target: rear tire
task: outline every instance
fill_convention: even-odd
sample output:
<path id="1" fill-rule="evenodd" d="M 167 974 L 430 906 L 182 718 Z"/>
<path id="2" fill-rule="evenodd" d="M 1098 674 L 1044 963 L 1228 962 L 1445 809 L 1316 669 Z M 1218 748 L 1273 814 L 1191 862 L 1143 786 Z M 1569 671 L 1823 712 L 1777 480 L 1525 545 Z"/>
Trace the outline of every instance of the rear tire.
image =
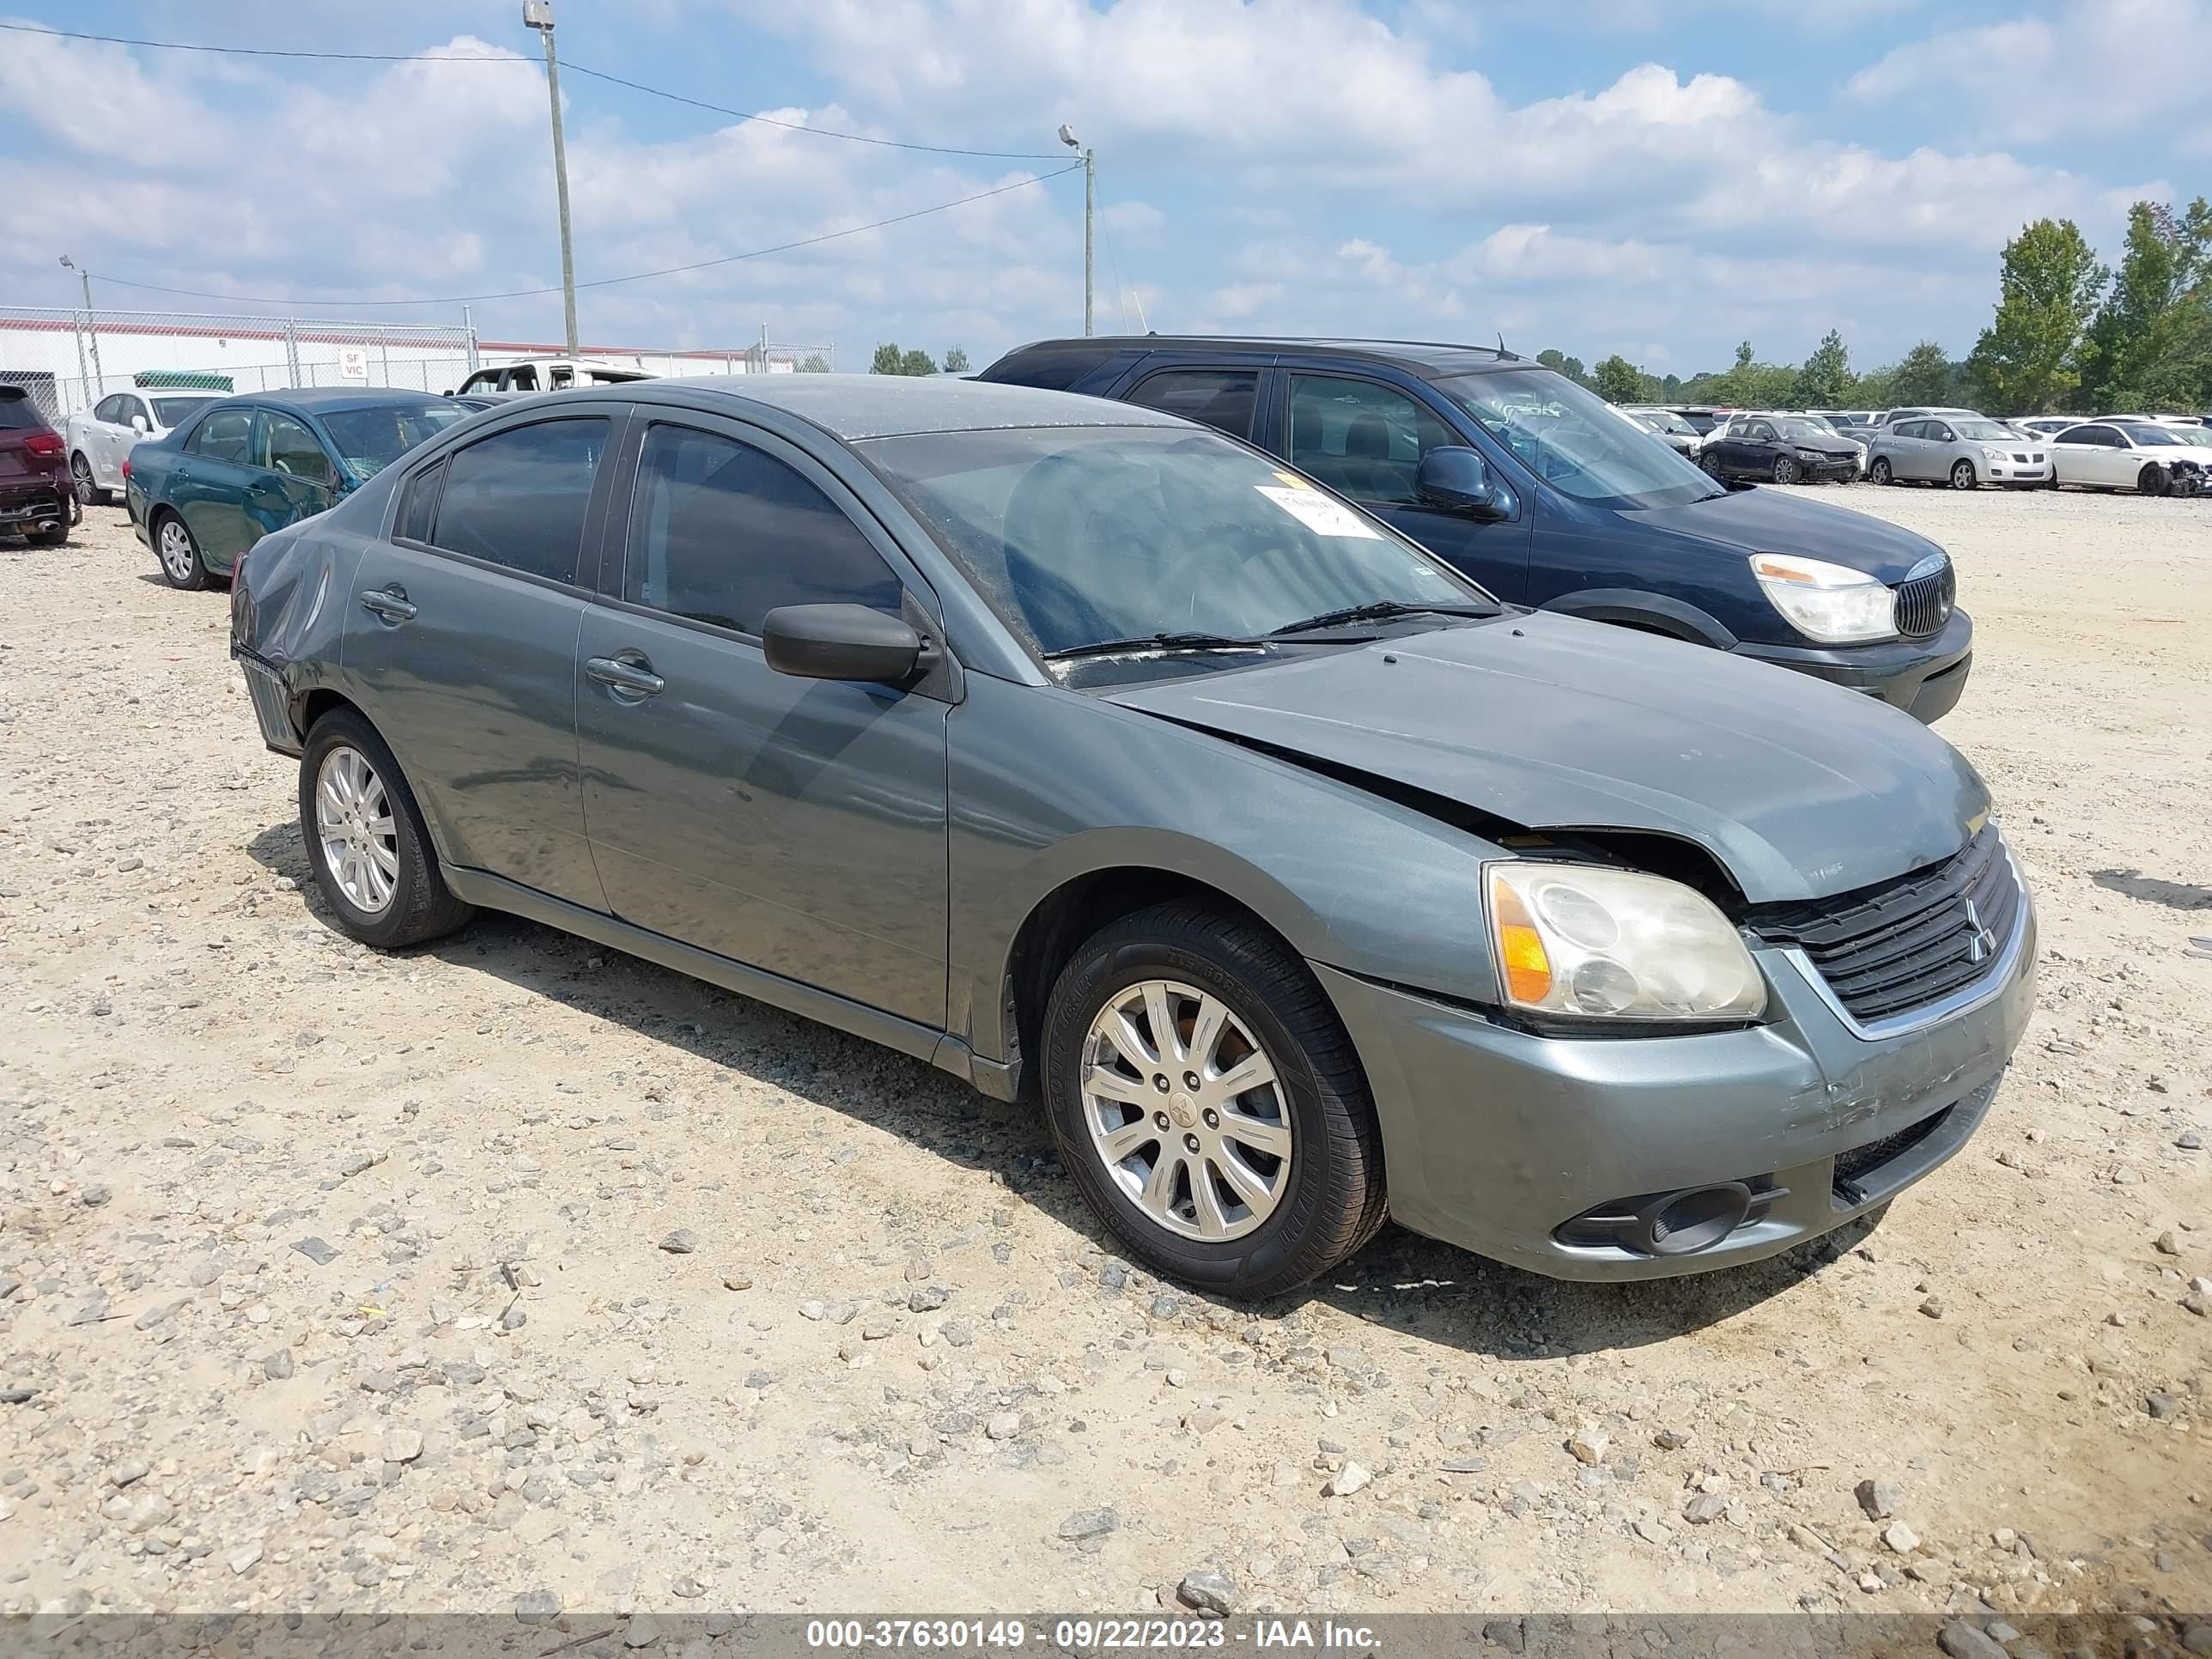
<path id="1" fill-rule="evenodd" d="M 67 544 L 70 532 L 70 522 L 66 518 L 50 531 L 32 531 L 25 532 L 25 539 L 31 545 L 36 547 L 58 547 Z"/>
<path id="2" fill-rule="evenodd" d="M 192 533 L 179 514 L 166 509 L 152 520 L 152 532 L 157 563 L 165 582 L 180 591 L 201 591 L 210 586 L 210 575 Z"/>
<path id="3" fill-rule="evenodd" d="M 1110 923 L 1076 951 L 1051 993 L 1042 1036 L 1046 1110 L 1062 1160 L 1086 1202 L 1130 1254 L 1152 1271 L 1210 1291 L 1249 1299 L 1284 1293 L 1331 1268 L 1370 1239 L 1387 1217 L 1382 1138 L 1366 1081 L 1348 1036 L 1311 969 L 1270 933 L 1198 902 L 1174 901 Z M 1235 1237 L 1197 1237 L 1201 1211 L 1194 1181 L 1206 1181 L 1217 1228 L 1243 1189 L 1221 1170 L 1223 1158 L 1258 1143 L 1236 1140 L 1231 1125 L 1244 1112 L 1243 1123 L 1277 1127 L 1285 1160 L 1258 1174 L 1270 1197 L 1264 1216 L 1228 1217 Z M 1273 1071 L 1273 1081 L 1236 1096 L 1236 1108 L 1185 1081 L 1237 1073 L 1255 1058 Z M 1126 1024 L 1142 1054 L 1099 1033 L 1114 1029 L 1115 1012 L 1144 988 L 1165 984 L 1170 994 Z M 1167 1009 L 1172 1044 L 1149 1038 L 1154 1006 Z M 1212 1044 L 1197 1036 L 1208 1006 L 1220 1010 Z M 1103 1142 L 1115 1134 L 1133 1136 L 1118 1163 Z M 1123 1066 L 1142 1093 L 1141 1102 L 1121 1099 Z M 1218 1058 L 1233 1040 L 1242 1057 Z M 1237 1172 L 1249 1183 L 1253 1164 Z"/>
<path id="4" fill-rule="evenodd" d="M 346 934 L 380 950 L 398 950 L 452 933 L 471 917 L 473 908 L 455 896 L 444 881 L 425 823 L 397 759 L 368 721 L 356 710 L 342 707 L 319 718 L 308 733 L 301 763 L 299 799 L 301 833 L 318 886 Z M 345 860 L 333 848 L 348 848 L 357 855 Z"/>
<path id="5" fill-rule="evenodd" d="M 1889 460 L 1885 457 L 1877 457 L 1870 465 L 1867 475 L 1869 481 L 1874 484 L 1887 486 L 1895 482 Z"/>

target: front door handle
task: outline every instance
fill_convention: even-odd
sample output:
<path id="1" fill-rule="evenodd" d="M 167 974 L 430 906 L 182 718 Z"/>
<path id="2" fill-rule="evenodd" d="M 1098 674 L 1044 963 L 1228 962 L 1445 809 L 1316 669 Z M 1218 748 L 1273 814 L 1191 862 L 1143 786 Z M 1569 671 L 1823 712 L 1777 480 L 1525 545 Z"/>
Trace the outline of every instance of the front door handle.
<path id="1" fill-rule="evenodd" d="M 651 672 L 649 664 L 642 659 L 597 657 L 586 659 L 586 671 L 591 678 L 609 686 L 619 696 L 641 698 L 659 694 L 665 687 L 663 678 Z"/>
<path id="2" fill-rule="evenodd" d="M 361 602 L 364 607 L 387 622 L 396 623 L 412 619 L 417 613 L 417 607 L 408 600 L 403 590 L 394 586 L 381 590 L 373 590 L 362 594 Z"/>

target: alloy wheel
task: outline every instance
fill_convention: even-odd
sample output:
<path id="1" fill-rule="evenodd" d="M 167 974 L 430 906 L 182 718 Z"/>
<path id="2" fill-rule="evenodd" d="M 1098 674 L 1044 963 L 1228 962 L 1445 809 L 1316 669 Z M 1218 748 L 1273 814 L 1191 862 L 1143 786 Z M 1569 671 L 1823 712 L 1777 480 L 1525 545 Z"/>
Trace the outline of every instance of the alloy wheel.
<path id="1" fill-rule="evenodd" d="M 1156 1225 L 1177 1236 L 1211 1243 L 1238 1238 L 1264 1224 L 1288 1190 L 1294 1146 L 1288 1103 L 1276 1065 L 1244 1023 L 1218 998 L 1177 981 L 1148 980 L 1115 991 L 1092 1020 L 1082 1048 L 1079 1080 L 1085 1125 L 1104 1171 Z"/>
<path id="2" fill-rule="evenodd" d="M 88 465 L 82 454 L 72 458 L 70 468 L 75 495 L 79 504 L 84 506 L 94 505 L 100 492 L 93 478 Z"/>
<path id="3" fill-rule="evenodd" d="M 331 750 L 319 769 L 315 795 L 317 827 L 321 854 L 331 877 L 349 902 L 366 915 L 379 915 L 391 905 L 396 888 L 398 867 L 397 829 L 386 786 L 365 756 L 358 750 L 343 744 Z"/>
<path id="4" fill-rule="evenodd" d="M 1892 482 L 1892 470 L 1887 458 L 1877 458 L 1871 465 L 1868 475 L 1870 482 L 1877 485 L 1887 486 Z"/>
<path id="5" fill-rule="evenodd" d="M 189 532 L 180 520 L 173 517 L 164 520 L 156 538 L 157 553 L 164 568 L 174 580 L 181 584 L 190 581 L 193 574 L 197 556 Z"/>
<path id="6" fill-rule="evenodd" d="M 1773 479 L 1777 484 L 1788 484 L 1793 483 L 1798 476 L 1797 464 L 1790 457 L 1777 457 L 1773 465 Z"/>
<path id="7" fill-rule="evenodd" d="M 1970 490 L 1977 487 L 1978 482 L 1974 468 L 1971 461 L 1961 459 L 1956 463 L 1951 471 L 1950 481 L 1954 489 Z"/>

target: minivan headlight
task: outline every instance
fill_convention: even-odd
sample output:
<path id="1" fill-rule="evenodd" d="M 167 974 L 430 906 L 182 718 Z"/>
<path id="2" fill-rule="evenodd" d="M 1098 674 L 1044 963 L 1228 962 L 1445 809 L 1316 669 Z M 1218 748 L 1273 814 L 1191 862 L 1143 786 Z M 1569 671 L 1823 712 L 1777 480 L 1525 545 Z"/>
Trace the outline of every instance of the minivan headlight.
<path id="1" fill-rule="evenodd" d="M 1761 589 L 1777 609 L 1798 631 L 1818 642 L 1835 644 L 1863 642 L 1892 637 L 1896 634 L 1894 593 L 1887 585 L 1861 571 L 1830 562 L 1778 554 L 1754 554 L 1748 562 Z"/>
<path id="2" fill-rule="evenodd" d="M 1490 865 L 1486 886 L 1492 936 L 1506 1002 L 1534 1013 L 1640 1021 L 1706 1023 L 1753 1020 L 1765 1011 L 1765 982 L 1737 932 L 1708 899 L 1687 885 L 1650 874 L 1571 863 L 1502 862 Z"/>

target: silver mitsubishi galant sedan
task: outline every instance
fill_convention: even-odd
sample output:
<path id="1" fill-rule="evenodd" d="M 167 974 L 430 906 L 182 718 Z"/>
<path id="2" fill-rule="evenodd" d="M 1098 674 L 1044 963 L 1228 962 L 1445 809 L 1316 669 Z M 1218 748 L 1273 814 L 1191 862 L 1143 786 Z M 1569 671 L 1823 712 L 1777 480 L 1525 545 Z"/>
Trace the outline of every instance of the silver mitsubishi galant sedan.
<path id="1" fill-rule="evenodd" d="M 487 410 L 438 434 L 330 511 L 264 538 L 235 580 L 232 637 L 267 744 L 299 760 L 301 820 L 322 899 L 355 939 L 397 950 L 459 927 L 476 906 L 532 917 L 884 1043 L 1046 1113 L 1071 1177 L 1121 1245 L 1159 1273 L 1237 1297 L 1281 1292 L 1331 1267 L 1390 1218 L 1535 1272 L 1591 1279 L 1677 1273 L 1755 1261 L 1873 1211 L 1954 1153 L 1985 1115 L 2033 1004 L 2033 913 L 1980 778 L 1944 740 L 1903 713 L 1804 676 L 1583 620 L 1509 609 L 1357 507 L 1246 446 L 1167 414 L 1050 392 L 974 382 L 812 375 L 595 387 Z M 1421 459 L 1417 490 L 1428 512 L 1481 511 L 1492 486 L 1474 451 L 1439 447 Z"/>

